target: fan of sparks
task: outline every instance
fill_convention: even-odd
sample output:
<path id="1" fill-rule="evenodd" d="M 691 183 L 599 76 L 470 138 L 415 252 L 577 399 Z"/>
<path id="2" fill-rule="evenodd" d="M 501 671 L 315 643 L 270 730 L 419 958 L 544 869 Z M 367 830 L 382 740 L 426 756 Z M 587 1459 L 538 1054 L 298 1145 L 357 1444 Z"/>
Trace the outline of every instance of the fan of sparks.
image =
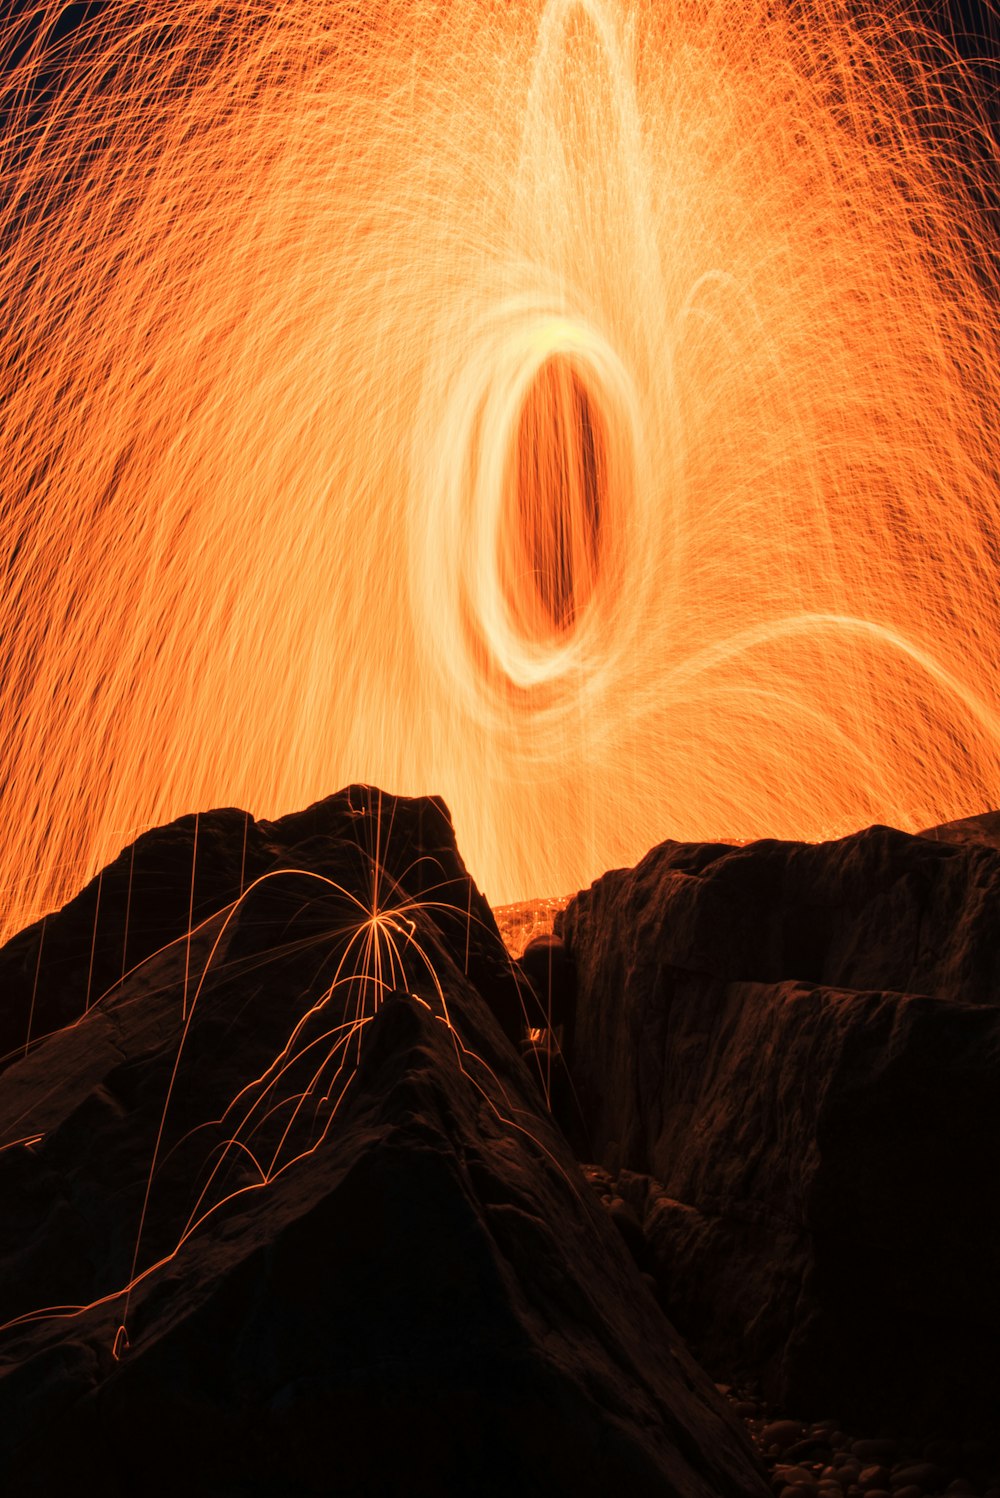
<path id="1" fill-rule="evenodd" d="M 7 932 L 66 898 L 141 829 L 195 809 L 234 803 L 273 816 L 356 780 L 445 796 L 467 861 L 495 902 L 570 890 L 664 838 L 834 835 L 877 819 L 913 829 L 1000 801 L 997 610 L 1000 317 L 984 203 L 995 151 L 986 111 L 960 58 L 898 5 L 825 0 L 438 0 L 107 1 L 67 32 L 57 3 L 8 14 L 3 46 L 0 235 L 2 497 L 0 501 L 0 865 Z"/>

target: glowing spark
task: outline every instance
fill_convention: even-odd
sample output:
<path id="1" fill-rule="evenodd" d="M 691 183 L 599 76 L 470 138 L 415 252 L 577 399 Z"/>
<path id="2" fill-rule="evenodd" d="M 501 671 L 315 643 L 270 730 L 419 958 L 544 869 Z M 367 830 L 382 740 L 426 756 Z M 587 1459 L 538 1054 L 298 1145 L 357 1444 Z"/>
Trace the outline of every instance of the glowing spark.
<path id="1" fill-rule="evenodd" d="M 820 836 L 880 818 L 911 829 L 1000 801 L 998 678 L 998 311 L 988 230 L 976 213 L 976 161 L 993 168 L 994 146 L 960 63 L 901 6 L 759 0 L 528 0 L 521 4 L 238 0 L 222 8 L 111 0 L 62 43 L 46 39 L 63 7 L 48 0 L 25 22 L 8 21 L 0 72 L 0 451 L 1 455 L 0 864 L 7 932 L 71 894 L 118 850 L 121 833 L 216 804 L 274 816 L 354 779 L 446 797 L 469 862 L 496 901 L 571 889 L 665 837 Z"/>

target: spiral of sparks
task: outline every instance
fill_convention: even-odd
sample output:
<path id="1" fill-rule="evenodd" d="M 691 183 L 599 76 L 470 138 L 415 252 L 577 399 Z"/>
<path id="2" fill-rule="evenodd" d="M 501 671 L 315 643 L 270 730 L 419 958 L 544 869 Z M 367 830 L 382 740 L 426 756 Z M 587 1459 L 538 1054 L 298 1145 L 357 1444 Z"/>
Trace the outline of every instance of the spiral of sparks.
<path id="1" fill-rule="evenodd" d="M 900 6 L 831 0 L 454 0 L 228 0 L 225 5 L 111 0 L 60 40 L 55 0 L 8 22 L 3 48 L 0 232 L 2 510 L 0 856 L 7 932 L 67 896 L 140 829 L 197 808 L 234 803 L 273 816 L 357 779 L 446 797 L 469 865 L 495 901 L 572 889 L 664 837 L 826 836 L 878 819 L 913 829 L 1000 801 L 997 596 L 1000 308 L 980 201 L 994 146 L 959 59 Z"/>

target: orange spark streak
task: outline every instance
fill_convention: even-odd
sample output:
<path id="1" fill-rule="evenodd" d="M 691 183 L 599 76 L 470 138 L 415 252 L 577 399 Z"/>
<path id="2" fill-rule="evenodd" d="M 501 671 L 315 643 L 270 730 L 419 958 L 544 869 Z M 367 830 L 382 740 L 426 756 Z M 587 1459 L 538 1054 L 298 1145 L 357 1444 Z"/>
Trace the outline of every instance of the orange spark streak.
<path id="1" fill-rule="evenodd" d="M 236 803 L 273 816 L 356 779 L 446 797 L 471 866 L 496 902 L 576 887 L 663 837 L 823 836 L 878 818 L 910 829 L 1000 801 L 997 584 L 998 305 L 971 164 L 994 150 L 959 63 L 900 6 L 829 0 L 526 0 L 526 4 L 235 0 L 223 7 L 113 0 L 64 43 L 44 44 L 60 5 L 46 0 L 33 47 L 10 24 L 0 75 L 0 275 L 2 387 L 0 865 L 6 934 L 63 900 L 114 854 L 127 833 L 197 808 Z"/>

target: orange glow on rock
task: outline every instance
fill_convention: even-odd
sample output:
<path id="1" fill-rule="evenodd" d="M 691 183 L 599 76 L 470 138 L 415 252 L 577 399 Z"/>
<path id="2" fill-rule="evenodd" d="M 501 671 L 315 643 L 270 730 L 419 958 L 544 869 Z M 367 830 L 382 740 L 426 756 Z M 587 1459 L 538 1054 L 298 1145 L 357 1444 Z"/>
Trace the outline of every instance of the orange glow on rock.
<path id="1" fill-rule="evenodd" d="M 33 45 L 9 23 L 2 88 L 2 405 L 0 857 L 7 933 L 66 897 L 141 829 L 194 809 L 234 803 L 273 816 L 356 779 L 446 797 L 468 863 L 495 902 L 571 889 L 665 837 L 825 836 L 877 819 L 913 829 L 1000 801 L 998 682 L 998 304 L 973 179 L 993 148 L 960 66 L 902 7 L 750 0 L 528 0 L 528 4 L 239 0 L 223 8 L 113 0 L 66 41 L 44 45 L 61 7 L 43 3 Z"/>

